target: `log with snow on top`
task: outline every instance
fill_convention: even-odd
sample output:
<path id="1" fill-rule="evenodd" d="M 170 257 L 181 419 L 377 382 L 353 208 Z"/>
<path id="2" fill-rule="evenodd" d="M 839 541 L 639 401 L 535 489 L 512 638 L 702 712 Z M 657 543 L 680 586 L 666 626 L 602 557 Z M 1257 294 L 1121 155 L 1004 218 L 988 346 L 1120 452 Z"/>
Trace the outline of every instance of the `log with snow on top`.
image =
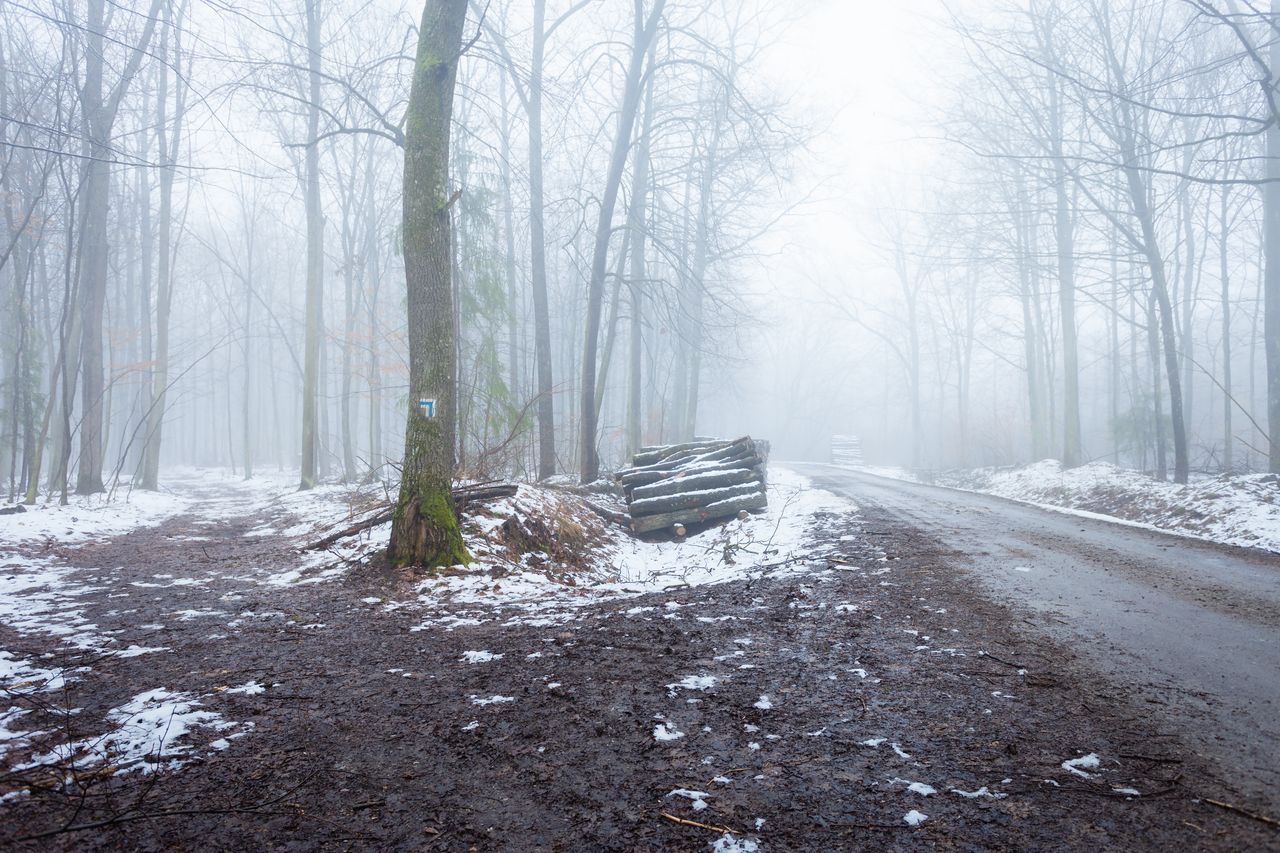
<path id="1" fill-rule="evenodd" d="M 623 487 L 629 507 L 633 532 L 642 534 L 671 529 L 677 536 L 684 534 L 685 525 L 706 523 L 730 518 L 741 513 L 762 509 L 767 506 L 765 463 L 769 444 L 745 436 L 734 440 L 703 440 L 675 445 L 643 448 L 633 456 L 633 465 L 615 475 Z"/>

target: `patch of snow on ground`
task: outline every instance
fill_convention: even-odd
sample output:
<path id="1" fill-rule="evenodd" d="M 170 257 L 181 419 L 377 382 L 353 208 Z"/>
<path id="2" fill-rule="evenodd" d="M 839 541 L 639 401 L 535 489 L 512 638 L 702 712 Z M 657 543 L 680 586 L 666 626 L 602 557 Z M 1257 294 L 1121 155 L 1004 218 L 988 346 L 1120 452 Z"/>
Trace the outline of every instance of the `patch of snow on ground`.
<path id="1" fill-rule="evenodd" d="M 1062 762 L 1061 767 L 1071 773 L 1086 779 L 1092 778 L 1092 774 L 1085 771 L 1098 769 L 1100 765 L 1100 760 L 1098 755 L 1094 753 L 1090 754 Z"/>
<path id="2" fill-rule="evenodd" d="M 708 675 L 689 675 L 677 682 L 671 683 L 666 685 L 670 695 L 674 695 L 678 689 L 683 689 L 700 691 L 704 691 L 713 687 L 717 684 L 717 677 Z"/>
<path id="3" fill-rule="evenodd" d="M 949 789 L 951 793 L 954 793 L 964 798 L 971 799 L 987 798 L 994 799 L 1004 799 L 1008 794 L 997 792 L 990 792 L 987 786 L 983 786 L 974 791 L 966 791 L 956 788 Z"/>
<path id="4" fill-rule="evenodd" d="M 748 838 L 740 838 L 727 833 L 711 843 L 712 853 L 759 853 L 760 847 L 756 840 Z"/>
<path id="5" fill-rule="evenodd" d="M 157 525 L 169 518 L 185 511 L 191 506 L 191 498 L 167 492 L 129 491 L 126 485 L 113 494 L 83 495 L 68 495 L 69 503 L 64 506 L 57 503 L 38 503 L 24 507 L 26 512 L 0 515 L 0 540 L 6 544 L 35 543 L 53 540 L 65 544 L 117 536 L 138 528 Z"/>
<path id="6" fill-rule="evenodd" d="M 846 513 L 857 509 L 850 501 L 814 487 L 809 479 L 785 468 L 774 466 L 769 469 L 768 507 L 762 512 L 678 541 L 660 542 L 623 538 L 617 543 L 615 562 L 619 569 L 619 583 L 649 591 L 658 591 L 675 584 L 704 585 L 757 576 L 772 569 L 800 564 L 815 556 L 806 536 L 814 516 L 821 513 Z"/>
<path id="7" fill-rule="evenodd" d="M 665 722 L 661 722 L 655 726 L 653 732 L 655 740 L 659 742 L 667 742 L 677 740 L 684 737 L 684 733 L 678 730 L 675 725 Z"/>
<path id="8" fill-rule="evenodd" d="M 464 651 L 461 661 L 473 664 L 495 661 L 502 658 L 504 654 L 496 654 L 486 650 L 479 651 Z"/>
<path id="9" fill-rule="evenodd" d="M 26 741 L 41 733 L 32 731 L 23 731 L 12 728 L 13 724 L 22 717 L 30 713 L 29 709 L 25 709 L 18 707 L 11 707 L 4 711 L 0 711 L 0 759 L 19 746 L 23 745 Z"/>
<path id="10" fill-rule="evenodd" d="M 890 784 L 905 784 L 908 792 L 914 793 L 923 796 L 930 796 L 937 793 L 935 788 L 925 783 L 899 778 L 895 778 L 890 781 Z"/>
<path id="11" fill-rule="evenodd" d="M 913 809 L 906 813 L 903 818 L 904 822 L 908 825 L 914 827 L 918 827 L 928 819 L 928 815 Z"/>
<path id="12" fill-rule="evenodd" d="M 176 770 L 187 762 L 194 749 L 193 745 L 178 743 L 197 729 L 205 728 L 220 732 L 234 732 L 223 737 L 238 737 L 248 732 L 254 724 L 229 722 L 217 713 L 198 709 L 201 703 L 191 694 L 170 692 L 162 687 L 135 695 L 130 701 L 110 710 L 106 717 L 112 728 L 103 735 L 79 739 L 59 746 L 14 769 L 19 770 L 45 765 L 82 767 L 104 765 L 114 767 L 116 775 L 138 770 L 148 774 L 160 769 Z"/>
<path id="13" fill-rule="evenodd" d="M 486 503 L 464 518 L 465 543 L 475 560 L 470 566 L 430 576 L 419 583 L 416 601 L 385 603 L 369 596 L 363 602 L 397 609 L 408 605 L 424 610 L 424 621 L 412 630 L 445 629 L 499 620 L 508 625 L 552 626 L 574 621 L 584 606 L 677 585 L 718 583 L 779 572 L 801 573 L 826 569 L 827 547 L 811 546 L 807 537 L 817 514 L 857 512 L 852 502 L 814 487 L 808 479 L 779 466 L 770 469 L 769 508 L 742 520 L 735 519 L 675 542 L 635 539 L 617 527 L 605 525 L 562 492 L 522 484 L 516 497 Z M 253 515 L 266 517 L 253 534 L 291 536 L 301 545 L 368 515 L 381 487 L 324 486 L 298 493 L 294 476 L 288 472 L 243 483 L 223 478 L 212 507 L 200 506 L 201 520 Z M 306 551 L 295 565 L 255 571 L 240 580 L 271 586 L 325 582 L 344 576 L 351 562 L 366 562 L 385 547 L 391 524 L 382 524 L 321 551 Z M 575 524 L 591 525 L 596 540 L 590 567 L 559 564 L 551 554 L 525 554 L 516 561 L 503 543 L 501 527 L 510 518 L 538 518 L 554 524 L 563 517 Z M 665 618 L 719 619 L 707 613 L 686 617 L 674 609 Z M 193 472 L 193 480 L 215 476 L 209 472 Z"/>
<path id="14" fill-rule="evenodd" d="M 712 796 L 705 792 L 681 788 L 673 790 L 666 795 L 668 797 L 676 796 L 688 798 L 691 802 L 691 806 L 694 811 L 700 811 L 707 808 L 706 798 Z"/>
<path id="15" fill-rule="evenodd" d="M 266 687 L 255 680 L 251 680 L 243 685 L 233 688 L 229 688 L 223 692 L 230 694 L 256 695 L 265 692 Z"/>

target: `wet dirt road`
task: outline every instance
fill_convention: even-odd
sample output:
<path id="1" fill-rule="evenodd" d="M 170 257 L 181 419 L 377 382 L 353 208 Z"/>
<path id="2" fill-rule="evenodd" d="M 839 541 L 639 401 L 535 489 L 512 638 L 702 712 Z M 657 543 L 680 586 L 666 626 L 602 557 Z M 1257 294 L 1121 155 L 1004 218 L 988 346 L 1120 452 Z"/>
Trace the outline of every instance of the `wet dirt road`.
<path id="1" fill-rule="evenodd" d="M 974 577 L 992 597 L 1025 612 L 1027 621 L 1060 642 L 1079 650 L 1086 661 L 1132 697 L 1152 707 L 1236 787 L 1274 808 L 1280 800 L 1280 556 L 1266 552 L 1222 546 L 968 492 L 897 481 L 828 465 L 791 465 L 816 483 L 913 526 L 952 554 L 951 563 Z"/>

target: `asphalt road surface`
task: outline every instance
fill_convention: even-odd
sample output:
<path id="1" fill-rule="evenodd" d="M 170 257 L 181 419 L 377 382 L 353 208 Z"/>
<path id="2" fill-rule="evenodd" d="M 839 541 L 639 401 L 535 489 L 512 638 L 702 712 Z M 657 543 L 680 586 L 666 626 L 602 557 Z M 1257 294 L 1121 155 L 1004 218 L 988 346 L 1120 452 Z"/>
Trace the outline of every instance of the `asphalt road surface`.
<path id="1" fill-rule="evenodd" d="M 1238 789 L 1274 812 L 1280 804 L 1280 556 L 1265 551 L 1221 546 L 1122 524 L 1054 511 L 986 495 L 898 481 L 827 465 L 789 464 L 816 484 L 911 526 L 952 553 L 953 566 L 978 578 L 992 597 L 1026 611 L 1029 623 L 1077 649 L 1099 675 L 1157 714 Z"/>

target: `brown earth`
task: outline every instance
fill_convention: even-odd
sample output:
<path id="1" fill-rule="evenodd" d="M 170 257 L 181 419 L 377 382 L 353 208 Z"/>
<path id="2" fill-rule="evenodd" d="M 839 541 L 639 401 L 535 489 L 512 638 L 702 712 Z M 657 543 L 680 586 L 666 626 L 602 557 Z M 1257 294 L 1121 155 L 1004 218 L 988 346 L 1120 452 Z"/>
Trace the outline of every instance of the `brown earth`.
<path id="1" fill-rule="evenodd" d="M 259 519 L 209 523 L 190 515 L 95 546 L 61 549 L 59 556 L 109 588 L 84 608 L 88 620 L 134 644 L 171 647 L 172 652 L 98 660 L 56 702 L 83 710 L 72 717 L 45 716 L 53 741 L 105 729 L 105 711 L 154 686 L 190 692 L 230 720 L 255 724 L 250 734 L 175 771 L 118 775 L 82 769 L 71 786 L 47 770 L 0 776 L 0 793 L 34 785 L 32 795 L 0 804 L 0 847 L 27 849 L 709 850 L 727 828 L 767 850 L 999 849 L 1234 850 L 1280 848 L 1276 827 L 1208 801 L 1236 804 L 1237 794 L 1207 776 L 1165 723 L 1008 610 L 987 600 L 949 561 L 946 550 L 894 518 L 874 512 L 821 518 L 814 531 L 831 558 L 810 570 L 590 604 L 548 625 L 505 624 L 528 613 L 505 604 L 484 608 L 484 624 L 426 625 L 417 604 L 391 609 L 361 600 L 413 601 L 415 579 L 374 563 L 327 583 L 266 586 L 245 581 L 260 565 L 286 567 L 298 559 L 291 542 L 243 536 Z M 0 645 L 26 657 L 53 651 L 57 663 L 73 662 L 54 639 L 2 631 Z M 1090 753 L 1100 756 L 1101 770 L 1087 779 L 1063 770 L 1061 762 Z M 201 586 L 132 587 L 159 574 L 210 578 Z M 255 696 L 220 692 L 252 679 L 269 687 Z M 460 662 L 467 650 L 487 650 L 504 657 L 484 664 Z M 687 676 L 715 676 L 707 690 L 671 687 Z M 654 739 L 660 721 L 684 733 L 674 741 Z M 701 811 L 675 788 L 707 793 Z M 929 816 L 917 829 L 903 822 L 913 808 Z M 905 789 L 911 781 L 937 789 L 928 797 Z M 175 620 L 186 609 L 226 614 Z M 198 729 L 188 742 L 198 745 L 218 735 Z M 1002 798 L 959 796 L 985 787 Z M 514 700 L 478 706 L 472 699 L 495 696 Z"/>

